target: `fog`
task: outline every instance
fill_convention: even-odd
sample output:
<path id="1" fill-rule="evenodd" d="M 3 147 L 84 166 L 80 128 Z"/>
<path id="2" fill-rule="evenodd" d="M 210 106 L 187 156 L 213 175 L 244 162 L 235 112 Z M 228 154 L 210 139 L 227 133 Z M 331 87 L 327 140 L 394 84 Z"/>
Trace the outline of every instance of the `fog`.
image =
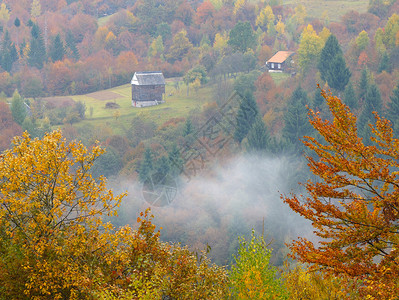
<path id="1" fill-rule="evenodd" d="M 312 230 L 310 224 L 301 217 L 293 212 L 281 198 L 281 194 L 286 195 L 292 192 L 300 192 L 300 187 L 297 183 L 300 177 L 303 182 L 307 176 L 297 171 L 303 169 L 303 160 L 286 157 L 276 157 L 254 156 L 245 155 L 233 158 L 227 162 L 210 167 L 191 179 L 182 177 L 177 180 L 178 192 L 170 205 L 160 207 L 152 206 L 152 212 L 155 217 L 154 222 L 158 227 L 162 227 L 161 236 L 164 241 L 179 242 L 183 245 L 189 245 L 192 250 L 197 251 L 204 250 L 208 244 L 212 250 L 210 255 L 213 260 L 223 264 L 229 262 L 238 245 L 237 237 L 243 235 L 248 237 L 253 229 L 259 234 L 264 234 L 266 242 L 271 242 L 271 246 L 274 250 L 273 264 L 281 264 L 288 249 L 283 245 L 290 242 L 299 236 L 312 238 Z M 122 203 L 118 220 L 113 220 L 117 225 L 134 224 L 139 213 L 150 206 L 143 198 L 141 190 L 141 184 L 119 179 L 115 191 L 127 190 L 129 194 Z"/>

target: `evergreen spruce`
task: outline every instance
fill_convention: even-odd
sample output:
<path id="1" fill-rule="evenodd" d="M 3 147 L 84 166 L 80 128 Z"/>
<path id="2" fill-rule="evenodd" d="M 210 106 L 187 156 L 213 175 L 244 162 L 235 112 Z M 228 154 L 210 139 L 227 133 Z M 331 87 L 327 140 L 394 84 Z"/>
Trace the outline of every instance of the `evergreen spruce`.
<path id="1" fill-rule="evenodd" d="M 363 137 L 366 144 L 370 144 L 371 142 L 369 138 L 371 136 L 371 132 L 368 124 L 374 123 L 375 118 L 373 112 L 377 112 L 381 117 L 382 109 L 382 101 L 380 92 L 378 86 L 375 84 L 371 84 L 369 87 L 365 96 L 365 101 L 362 112 L 358 120 L 358 127 L 360 130 L 360 135 Z"/>
<path id="2" fill-rule="evenodd" d="M 390 61 L 388 53 L 385 51 L 382 56 L 378 67 L 378 73 L 381 73 L 383 71 L 389 72 L 389 74 L 392 70 L 392 67 L 389 61 Z"/>
<path id="3" fill-rule="evenodd" d="M 19 18 L 17 16 L 16 19 L 14 21 L 14 26 L 18 28 L 20 27 L 21 23 Z"/>
<path id="4" fill-rule="evenodd" d="M 192 123 L 190 119 L 188 118 L 185 123 L 184 129 L 183 132 L 183 136 L 187 136 L 191 134 L 194 131 Z"/>
<path id="5" fill-rule="evenodd" d="M 318 111 L 324 114 L 325 113 L 329 110 L 328 109 L 324 98 L 321 94 L 321 90 L 318 88 L 317 87 L 314 93 L 313 103 L 312 107 L 314 111 Z"/>
<path id="6" fill-rule="evenodd" d="M 26 117 L 27 113 L 26 105 L 25 104 L 23 99 L 20 95 L 18 91 L 19 90 L 15 90 L 12 98 L 11 105 L 10 109 L 11 109 L 12 116 L 15 122 L 19 124 L 20 125 L 22 125 Z"/>
<path id="7" fill-rule="evenodd" d="M 179 150 L 176 144 L 175 143 L 172 145 L 172 149 L 169 151 L 168 156 L 170 163 L 170 174 L 173 176 L 179 176 L 182 171 L 184 163 Z"/>
<path id="8" fill-rule="evenodd" d="M 28 56 L 28 61 L 29 65 L 37 68 L 40 69 L 42 68 L 44 63 L 46 59 L 46 51 L 43 37 L 42 36 L 40 29 L 38 25 L 34 23 L 32 26 L 31 33 L 31 37 L 30 48 Z"/>
<path id="9" fill-rule="evenodd" d="M 247 90 L 242 97 L 242 100 L 240 104 L 239 109 L 237 113 L 236 122 L 237 125 L 234 134 L 234 138 L 237 142 L 241 143 L 243 139 L 247 136 L 248 133 L 251 128 L 256 116 L 259 114 L 258 109 L 253 93 Z"/>
<path id="10" fill-rule="evenodd" d="M 62 42 L 60 34 L 57 34 L 54 39 L 50 47 L 49 54 L 52 61 L 54 62 L 63 60 L 65 54 L 65 50 L 63 42 Z"/>
<path id="11" fill-rule="evenodd" d="M 293 93 L 288 103 L 288 109 L 284 116 L 285 125 L 283 129 L 283 138 L 287 140 L 290 144 L 295 146 L 299 149 L 302 149 L 303 146 L 300 140 L 303 136 L 312 134 L 312 127 L 309 122 L 307 113 L 308 113 L 306 106 L 309 102 L 305 91 L 299 86 Z"/>
<path id="12" fill-rule="evenodd" d="M 155 169 L 156 171 L 156 173 L 155 173 L 159 180 L 160 181 L 162 181 L 165 176 L 168 175 L 171 169 L 170 161 L 169 160 L 166 156 L 163 156 L 157 160 Z"/>
<path id="13" fill-rule="evenodd" d="M 247 150 L 250 152 L 258 152 L 265 151 L 268 147 L 269 141 L 269 137 L 267 129 L 261 117 L 258 115 L 255 120 L 247 136 Z"/>
<path id="14" fill-rule="evenodd" d="M 345 87 L 347 84 L 351 75 L 349 70 L 346 65 L 341 48 L 336 37 L 332 33 L 328 38 L 321 52 L 319 61 L 318 66 L 321 76 L 322 80 L 328 82 L 330 87 L 339 91 L 344 91 Z"/>
<path id="15" fill-rule="evenodd" d="M 351 73 L 346 65 L 346 63 L 342 54 L 340 55 L 335 56 L 331 63 L 331 67 L 328 74 L 328 80 L 327 80 L 330 87 L 337 90 L 341 92 L 345 90 L 345 88 L 348 83 L 351 76 Z"/>
<path id="16" fill-rule="evenodd" d="M 335 35 L 331 34 L 328 38 L 321 52 L 319 61 L 318 66 L 321 76 L 321 79 L 328 82 L 330 78 L 330 71 L 332 67 L 332 63 L 334 58 L 338 55 L 342 55 L 342 51 Z"/>
<path id="17" fill-rule="evenodd" d="M 367 68 L 364 68 L 362 71 L 360 81 L 358 87 L 358 99 L 361 104 L 363 104 L 364 103 L 366 94 L 369 87 L 368 76 L 368 72 Z"/>
<path id="18" fill-rule="evenodd" d="M 0 65 L 2 69 L 8 72 L 10 72 L 12 68 L 14 62 L 16 62 L 18 58 L 18 54 L 16 48 L 14 44 L 11 40 L 8 30 L 6 30 L 4 34 L 3 40 L 1 44 L 0 61 Z"/>
<path id="19" fill-rule="evenodd" d="M 352 82 L 349 82 L 345 89 L 343 102 L 352 110 L 354 110 L 358 108 L 358 105 L 356 93 L 355 93 Z"/>
<path id="20" fill-rule="evenodd" d="M 71 53 L 71 57 L 76 60 L 77 60 L 81 57 L 80 56 L 78 49 L 77 49 L 75 40 L 73 35 L 71 31 L 67 31 L 65 40 L 66 44 L 66 46 L 70 49 Z"/>
<path id="21" fill-rule="evenodd" d="M 145 151 L 143 160 L 140 164 L 138 171 L 139 175 L 139 178 L 140 182 L 144 182 L 148 179 L 149 179 L 151 174 L 154 169 L 153 160 L 153 154 L 150 148 L 147 148 Z"/>

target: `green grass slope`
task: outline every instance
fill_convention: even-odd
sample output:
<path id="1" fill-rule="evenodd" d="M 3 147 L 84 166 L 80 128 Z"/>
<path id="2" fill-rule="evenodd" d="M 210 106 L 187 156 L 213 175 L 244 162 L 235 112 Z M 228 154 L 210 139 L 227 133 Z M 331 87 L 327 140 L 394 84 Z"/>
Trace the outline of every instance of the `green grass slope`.
<path id="1" fill-rule="evenodd" d="M 301 3 L 306 9 L 307 13 L 307 17 L 311 19 L 316 18 L 320 18 L 324 12 L 327 12 L 330 21 L 340 21 L 341 17 L 347 13 L 348 11 L 353 10 L 362 13 L 368 12 L 367 11 L 369 0 L 304 0 L 300 1 L 290 0 L 284 0 L 283 3 L 285 5 L 296 6 Z"/>
<path id="2" fill-rule="evenodd" d="M 201 109 L 204 104 L 212 101 L 212 91 L 213 87 L 209 86 L 200 87 L 197 91 L 190 87 L 190 92 L 187 97 L 187 89 L 183 82 L 175 79 L 167 79 L 166 84 L 165 103 L 156 106 L 140 108 L 133 107 L 131 101 L 131 85 L 128 84 L 105 90 L 83 95 L 67 96 L 75 101 L 82 101 L 86 106 L 86 119 L 74 125 L 79 127 L 89 124 L 96 126 L 104 124 L 110 126 L 117 131 L 133 118 L 139 114 L 141 118 L 147 119 L 151 119 L 159 125 L 173 118 L 186 117 L 193 109 Z M 120 107 L 116 109 L 110 109 L 104 108 L 107 102 L 117 103 Z M 65 96 L 60 97 L 51 97 L 53 101 L 62 100 Z M 176 81 L 179 82 L 180 88 L 176 88 Z"/>

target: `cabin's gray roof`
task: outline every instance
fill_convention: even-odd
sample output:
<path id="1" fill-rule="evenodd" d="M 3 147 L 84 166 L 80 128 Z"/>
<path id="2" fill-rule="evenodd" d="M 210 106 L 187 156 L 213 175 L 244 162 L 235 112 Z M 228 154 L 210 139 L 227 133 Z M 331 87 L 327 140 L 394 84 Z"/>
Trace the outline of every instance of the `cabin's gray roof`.
<path id="1" fill-rule="evenodd" d="M 162 72 L 135 72 L 135 73 L 132 79 L 131 84 L 140 85 L 165 85 L 165 80 L 163 75 Z"/>

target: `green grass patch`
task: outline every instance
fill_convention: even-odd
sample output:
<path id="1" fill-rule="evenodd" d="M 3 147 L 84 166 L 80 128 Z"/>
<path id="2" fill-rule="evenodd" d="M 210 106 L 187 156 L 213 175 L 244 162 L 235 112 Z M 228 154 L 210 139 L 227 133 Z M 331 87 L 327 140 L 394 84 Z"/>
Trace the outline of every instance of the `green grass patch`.
<path id="1" fill-rule="evenodd" d="M 278 85 L 282 82 L 289 78 L 290 76 L 291 75 L 283 72 L 271 72 L 268 74 L 270 74 L 276 85 Z"/>
<path id="2" fill-rule="evenodd" d="M 362 13 L 367 12 L 369 0 L 305 0 L 300 2 L 293 0 L 284 0 L 283 3 L 285 5 L 296 6 L 301 3 L 306 8 L 307 14 L 310 19 L 316 18 L 320 19 L 321 15 L 326 11 L 330 21 L 336 22 L 341 20 L 341 17 L 348 12 L 352 10 Z"/>
<path id="3" fill-rule="evenodd" d="M 112 13 L 111 15 L 109 15 L 102 17 L 98 18 L 97 22 L 99 27 L 104 26 L 105 26 L 110 19 L 113 15 Z"/>
<path id="4" fill-rule="evenodd" d="M 187 117 L 194 109 L 201 109 L 204 104 L 212 101 L 212 86 L 206 86 L 200 87 L 197 91 L 191 88 L 187 97 L 187 88 L 182 81 L 179 82 L 180 88 L 176 89 L 175 80 L 167 80 L 166 84 L 165 103 L 155 106 L 140 108 L 133 107 L 131 100 L 131 85 L 129 84 L 97 92 L 84 95 L 75 95 L 69 96 L 75 101 L 82 101 L 86 106 L 86 119 L 73 125 L 79 127 L 83 127 L 89 124 L 96 126 L 106 125 L 111 127 L 115 133 L 121 133 L 122 130 L 130 126 L 130 121 L 137 115 L 144 119 L 151 119 L 159 125 L 161 125 L 172 118 Z M 105 109 L 106 102 L 113 102 L 121 106 L 116 109 Z"/>

